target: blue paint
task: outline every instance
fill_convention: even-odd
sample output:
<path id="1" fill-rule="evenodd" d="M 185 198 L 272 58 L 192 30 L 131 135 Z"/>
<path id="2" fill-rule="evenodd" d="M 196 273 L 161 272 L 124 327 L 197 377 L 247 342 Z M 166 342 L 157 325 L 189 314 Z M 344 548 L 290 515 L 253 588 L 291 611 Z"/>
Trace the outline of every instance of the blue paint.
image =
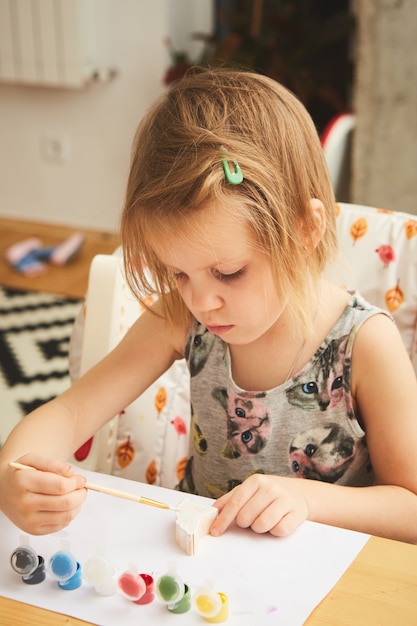
<path id="1" fill-rule="evenodd" d="M 80 563 L 76 561 L 73 555 L 69 552 L 62 550 L 57 552 L 49 559 L 48 568 L 49 571 L 52 576 L 57 579 L 59 587 L 66 590 L 71 590 L 80 587 L 82 583 L 82 572 Z"/>

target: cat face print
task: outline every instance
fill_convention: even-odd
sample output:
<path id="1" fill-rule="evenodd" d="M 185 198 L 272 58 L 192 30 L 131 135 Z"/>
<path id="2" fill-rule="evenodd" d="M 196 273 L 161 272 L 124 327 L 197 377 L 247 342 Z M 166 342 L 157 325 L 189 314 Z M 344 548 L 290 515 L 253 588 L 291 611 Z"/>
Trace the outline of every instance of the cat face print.
<path id="1" fill-rule="evenodd" d="M 191 377 L 195 376 L 202 371 L 213 346 L 215 338 L 202 324 L 198 323 L 197 325 L 195 334 L 188 339 L 185 349 L 185 357 L 189 364 L 190 373 Z"/>
<path id="2" fill-rule="evenodd" d="M 345 429 L 336 423 L 330 423 L 297 434 L 291 442 L 289 450 L 289 457 L 291 470 L 296 477 L 312 479 L 333 483 L 340 479 L 352 463 L 356 455 L 355 441 Z"/>
<path id="3" fill-rule="evenodd" d="M 305 410 L 314 410 L 319 408 L 322 412 L 337 405 L 343 398 L 346 380 L 344 376 L 346 363 L 345 354 L 348 336 L 345 336 L 340 339 L 331 341 L 327 347 L 318 354 L 312 367 L 308 372 L 308 378 L 303 379 L 302 373 L 297 379 L 294 385 L 286 391 L 287 400 L 290 404 L 301 408 Z"/>
<path id="4" fill-rule="evenodd" d="M 219 401 L 226 412 L 227 426 L 227 443 L 222 452 L 224 458 L 235 459 L 243 455 L 257 454 L 266 446 L 271 434 L 271 421 L 268 407 L 260 400 L 266 394 L 257 394 L 241 396 L 227 391 L 225 387 L 219 387 L 212 390 L 212 396 Z"/>

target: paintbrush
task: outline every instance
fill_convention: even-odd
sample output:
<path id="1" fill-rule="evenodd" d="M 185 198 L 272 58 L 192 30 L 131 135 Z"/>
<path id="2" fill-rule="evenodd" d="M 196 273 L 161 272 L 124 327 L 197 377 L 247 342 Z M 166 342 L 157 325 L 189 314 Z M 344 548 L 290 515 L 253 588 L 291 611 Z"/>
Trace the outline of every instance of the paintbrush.
<path id="1" fill-rule="evenodd" d="M 167 509 L 177 511 L 176 507 L 142 496 L 138 495 L 93 483 L 87 481 L 84 486 L 87 489 L 99 492 L 111 496 L 134 501 L 138 503 L 147 505 L 163 509 Z M 9 462 L 9 467 L 16 469 L 37 469 L 31 466 L 16 462 Z"/>

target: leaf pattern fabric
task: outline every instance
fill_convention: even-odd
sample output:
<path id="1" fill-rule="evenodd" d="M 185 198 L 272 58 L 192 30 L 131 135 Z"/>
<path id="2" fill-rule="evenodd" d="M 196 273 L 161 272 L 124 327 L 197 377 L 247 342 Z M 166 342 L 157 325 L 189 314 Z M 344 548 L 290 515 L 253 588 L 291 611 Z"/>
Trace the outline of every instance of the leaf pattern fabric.
<path id="1" fill-rule="evenodd" d="M 339 238 L 340 256 L 338 264 L 329 271 L 330 278 L 350 290 L 358 290 L 366 300 L 392 313 L 400 332 L 417 375 L 417 340 L 416 331 L 417 309 L 417 216 L 385 209 L 345 203 L 337 203 L 336 208 L 336 221 Z"/>

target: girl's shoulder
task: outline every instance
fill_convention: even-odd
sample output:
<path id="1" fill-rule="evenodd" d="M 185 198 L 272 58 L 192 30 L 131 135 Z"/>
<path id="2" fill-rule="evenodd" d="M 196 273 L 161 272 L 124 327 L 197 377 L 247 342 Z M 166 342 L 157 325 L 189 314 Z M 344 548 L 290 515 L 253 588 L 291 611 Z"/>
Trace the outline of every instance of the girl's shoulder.
<path id="1" fill-rule="evenodd" d="M 365 300 L 359 292 L 350 292 L 331 284 L 324 294 L 316 314 L 315 329 L 314 336 L 309 338 L 305 355 L 306 363 L 324 350 L 327 350 L 330 344 L 334 345 L 342 339 L 346 342 L 350 338 L 349 342 L 352 346 L 357 333 L 365 321 L 382 313 L 388 319 L 392 320 L 390 314 Z"/>
<path id="2" fill-rule="evenodd" d="M 334 302 L 328 303 L 327 315 L 322 319 L 316 343 L 311 352 L 312 357 L 310 364 L 315 365 L 325 354 L 327 358 L 338 358 L 343 352 L 344 358 L 350 362 L 354 346 L 357 342 L 358 336 L 369 335 L 375 340 L 374 327 L 381 341 L 381 328 L 391 327 L 395 329 L 392 316 L 385 310 L 368 302 L 359 292 L 344 292 L 343 294 L 335 292 Z"/>
<path id="3" fill-rule="evenodd" d="M 343 312 L 335 324 L 334 329 L 339 332 L 349 332 L 352 330 L 359 330 L 363 323 L 372 317 L 381 315 L 388 320 L 393 321 L 393 318 L 389 312 L 368 302 L 359 292 L 351 292 L 349 299 Z"/>

